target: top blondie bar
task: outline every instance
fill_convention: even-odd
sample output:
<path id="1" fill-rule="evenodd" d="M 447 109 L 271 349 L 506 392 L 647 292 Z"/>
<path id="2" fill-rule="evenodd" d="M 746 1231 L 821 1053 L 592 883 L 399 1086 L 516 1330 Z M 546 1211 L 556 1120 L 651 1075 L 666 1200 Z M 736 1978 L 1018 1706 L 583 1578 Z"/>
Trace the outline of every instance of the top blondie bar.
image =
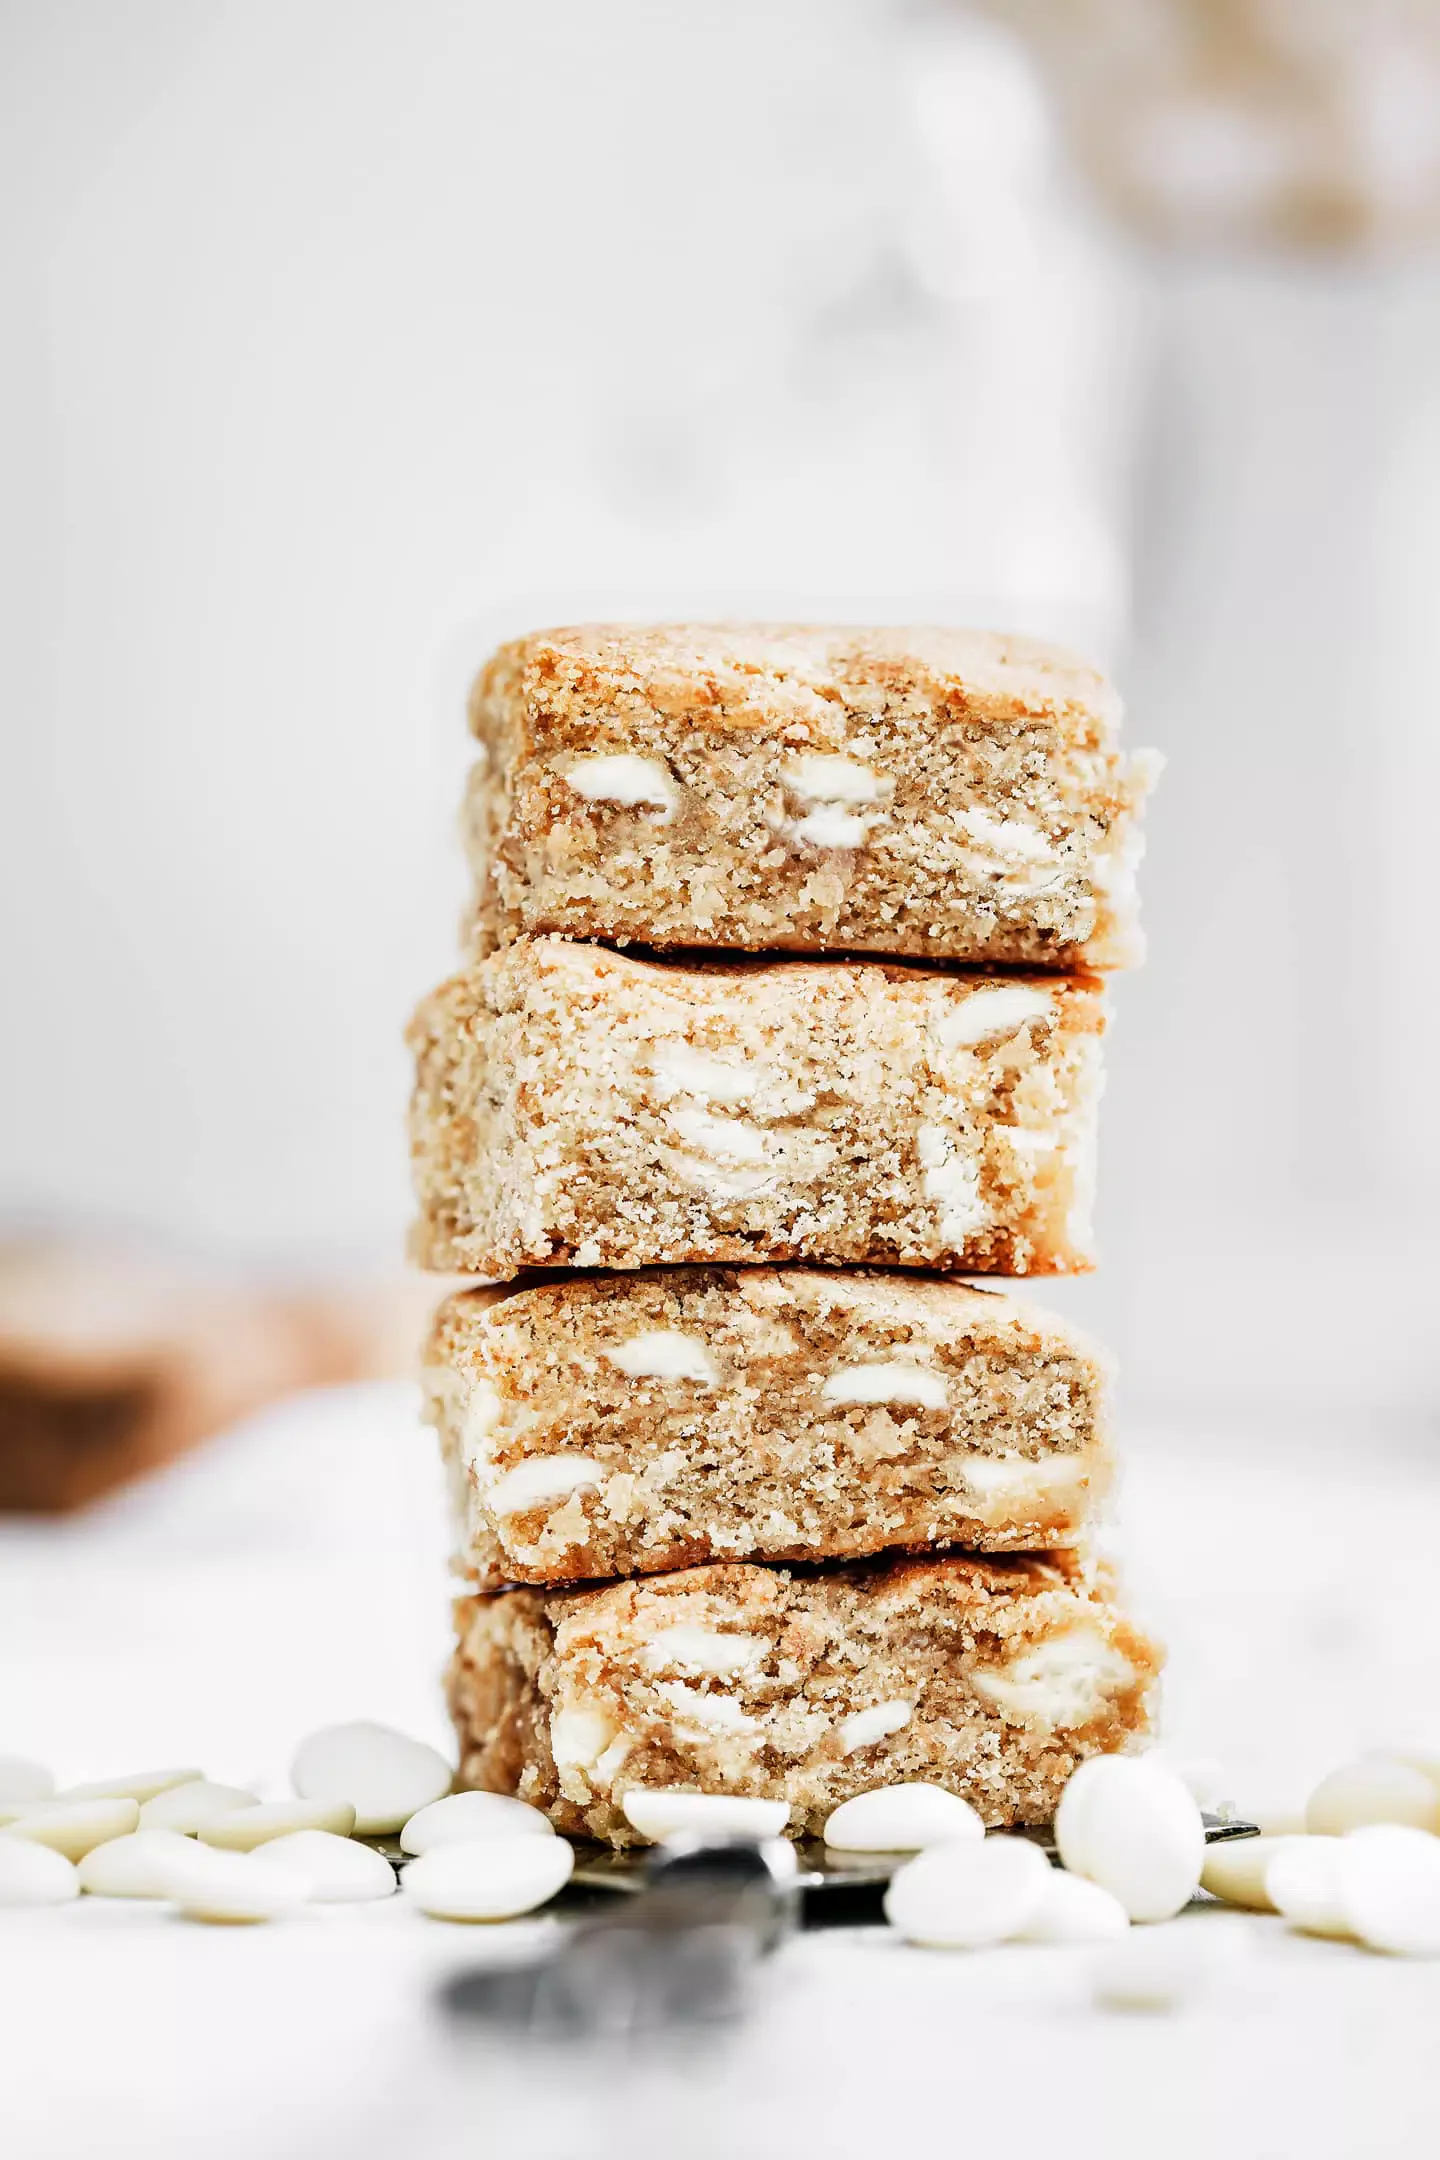
<path id="1" fill-rule="evenodd" d="M 535 932 L 670 947 L 862 952 L 1058 969 L 1127 967 L 1142 957 L 1135 884 L 1141 805 L 1159 764 L 1154 754 L 1119 749 L 1120 701 L 1101 675 L 1065 653 L 1015 636 L 942 628 L 610 624 L 541 631 L 502 647 L 483 669 L 470 698 L 470 726 L 483 748 L 467 794 L 467 842 L 478 884 L 478 942 L 483 951 Z"/>

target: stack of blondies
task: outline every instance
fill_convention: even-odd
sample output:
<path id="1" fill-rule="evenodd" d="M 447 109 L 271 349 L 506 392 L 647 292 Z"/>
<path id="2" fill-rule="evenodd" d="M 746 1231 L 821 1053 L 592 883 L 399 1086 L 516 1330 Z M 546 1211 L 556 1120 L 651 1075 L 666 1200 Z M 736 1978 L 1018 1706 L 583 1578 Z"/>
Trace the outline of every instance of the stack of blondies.
<path id="1" fill-rule="evenodd" d="M 1118 702 L 1102 678 L 1064 654 L 1015 638 L 964 631 L 734 626 L 583 627 L 530 636 L 500 650 L 478 678 L 469 718 L 481 746 L 466 815 L 478 891 L 472 957 L 417 1013 L 413 1148 L 422 1264 L 482 1279 L 441 1305 L 427 1358 L 427 1397 L 451 1476 L 463 1596 L 450 1687 L 465 1786 L 521 1795 L 568 1832 L 626 1844 L 659 1788 L 785 1803 L 792 1834 L 814 1833 L 838 1802 L 880 1784 L 923 1779 L 962 1794 L 991 1825 L 1044 1822 L 1077 1760 L 1143 1739 L 1158 1661 L 1087 1542 L 1113 1468 L 1105 1359 L 1065 1321 L 960 1278 L 1088 1270 L 1105 971 L 1139 958 L 1134 875 L 1150 760 L 1118 748 Z"/>

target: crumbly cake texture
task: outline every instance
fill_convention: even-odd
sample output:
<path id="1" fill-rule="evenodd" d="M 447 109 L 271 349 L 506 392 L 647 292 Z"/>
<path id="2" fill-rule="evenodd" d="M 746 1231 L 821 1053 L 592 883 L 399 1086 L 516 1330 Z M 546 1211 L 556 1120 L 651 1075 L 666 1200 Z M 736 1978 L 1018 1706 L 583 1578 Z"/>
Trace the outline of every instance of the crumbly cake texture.
<path id="1" fill-rule="evenodd" d="M 438 1428 L 453 1495 L 459 1570 L 480 1590 L 673 1570 L 712 1560 L 809 1561 L 856 1558 L 889 1549 L 955 1546 L 978 1551 L 1042 1550 L 1072 1543 L 1094 1515 L 1111 1479 L 1107 1364 L 1077 1329 L 992 1292 L 923 1277 L 837 1270 L 684 1268 L 552 1280 L 508 1291 L 469 1290 L 439 1309 L 425 1361 L 426 1416 Z"/>
<path id="2" fill-rule="evenodd" d="M 793 1835 L 816 1834 L 837 1803 L 878 1785 L 905 1780 L 933 1781 L 966 1798 L 992 1827 L 1047 1822 L 1077 1762 L 1144 1743 L 1161 1654 L 1117 1609 L 1109 1582 L 1074 1555 L 987 1558 L 951 1556 L 805 1572 L 729 1563 L 576 1591 L 517 1590 L 460 1602 L 448 1694 L 460 1741 L 460 1784 L 517 1795 L 544 1810 L 559 1830 L 621 1844 L 635 1842 L 622 1809 L 626 1791 L 656 1787 L 785 1799 Z"/>
<path id="3" fill-rule="evenodd" d="M 1095 977 L 985 977 L 874 962 L 662 962 L 556 938 L 519 941 L 448 981 L 420 1009 L 410 1031 L 418 1066 L 410 1133 L 419 1210 L 414 1257 L 429 1268 L 507 1279 L 526 1266 L 607 1267 L 803 1259 L 1016 1274 L 1080 1271 L 1092 1265 L 1090 1213 L 1104 999 Z"/>
<path id="4" fill-rule="evenodd" d="M 544 631 L 503 647 L 483 670 L 472 693 L 469 722 L 483 749 L 469 788 L 465 835 L 477 879 L 480 948 L 538 931 L 670 947 L 863 951 L 1061 969 L 1127 967 L 1142 957 L 1136 897 L 1140 806 L 1159 766 L 1153 752 L 1121 753 L 1119 699 L 1100 675 L 1066 653 L 1017 637 L 956 629 L 612 624 Z"/>

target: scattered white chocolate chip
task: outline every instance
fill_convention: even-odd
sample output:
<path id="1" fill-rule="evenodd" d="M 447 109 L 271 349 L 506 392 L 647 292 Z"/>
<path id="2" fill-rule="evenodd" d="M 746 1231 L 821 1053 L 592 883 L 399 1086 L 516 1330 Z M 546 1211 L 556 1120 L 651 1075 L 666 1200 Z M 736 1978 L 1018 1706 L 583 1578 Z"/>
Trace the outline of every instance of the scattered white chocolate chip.
<path id="1" fill-rule="evenodd" d="M 1059 1868 L 1051 1868 L 1039 1907 L 1014 1938 L 1029 1943 L 1060 1944 L 1100 1942 L 1115 1939 L 1127 1933 L 1131 1923 L 1123 1905 L 1108 1891 L 1088 1879 Z"/>
<path id="2" fill-rule="evenodd" d="M 95 1847 L 136 1830 L 140 1810 L 133 1798 L 44 1802 L 13 1821 L 7 1834 L 45 1845 L 76 1863 Z"/>
<path id="3" fill-rule="evenodd" d="M 369 1846 L 354 1839 L 322 1830 L 307 1829 L 288 1833 L 264 1846 L 264 1858 L 305 1880 L 311 1902 L 368 1902 L 392 1895 L 398 1885 L 394 1868 L 382 1855 Z"/>
<path id="4" fill-rule="evenodd" d="M 960 998 L 948 993 L 934 1023 L 934 1035 L 944 1048 L 970 1048 L 1014 1034 L 1032 1021 L 1053 1019 L 1053 1008 L 1049 994 L 1021 983 L 982 988 Z"/>
<path id="5" fill-rule="evenodd" d="M 553 1826 L 539 1810 L 516 1798 L 495 1793 L 465 1792 L 447 1796 L 425 1806 L 408 1820 L 401 1831 L 399 1841 L 404 1852 L 418 1856 L 445 1844 L 496 1837 L 554 1835 Z"/>
<path id="6" fill-rule="evenodd" d="M 914 1852 L 942 1843 L 983 1839 L 984 1823 L 968 1802 L 938 1786 L 920 1781 L 879 1787 L 851 1798 L 833 1811 L 825 1824 L 825 1843 L 835 1849 L 859 1852 Z"/>
<path id="7" fill-rule="evenodd" d="M 789 1806 L 784 1800 L 768 1800 L 721 1794 L 707 1794 L 672 1788 L 636 1788 L 624 1794 L 621 1803 L 628 1823 L 644 1838 L 652 1842 L 691 1832 L 702 1835 L 764 1838 L 781 1834 L 789 1817 Z"/>
<path id="8" fill-rule="evenodd" d="M 660 1049 L 655 1062 L 655 1077 L 663 1094 L 688 1093 L 706 1100 L 734 1104 L 744 1101 L 756 1090 L 756 1074 L 752 1068 L 683 1043 L 671 1043 Z"/>
<path id="9" fill-rule="evenodd" d="M 169 1896 L 167 1866 L 177 1848 L 188 1847 L 190 1841 L 171 1829 L 139 1829 L 95 1847 L 78 1862 L 79 1888 L 90 1894 L 120 1898 L 162 1899 Z"/>
<path id="10" fill-rule="evenodd" d="M 903 1700 L 893 1700 L 868 1707 L 852 1714 L 842 1721 L 838 1734 L 843 1754 L 848 1756 L 909 1725 L 913 1716 L 913 1704 Z"/>
<path id="11" fill-rule="evenodd" d="M 200 1779 L 164 1790 L 141 1805 L 139 1819 L 140 1829 L 167 1829 L 193 1836 L 208 1822 L 258 1804 L 258 1795 L 243 1789 Z"/>
<path id="12" fill-rule="evenodd" d="M 1271 1904 L 1296 1930 L 1329 1937 L 1347 1936 L 1350 1931 L 1348 1919 L 1340 1904 L 1337 1871 L 1337 1854 L 1341 1840 L 1326 1836 L 1308 1836 L 1284 1839 L 1266 1867 L 1265 1889 Z"/>
<path id="13" fill-rule="evenodd" d="M 1337 1903 L 1351 1933 L 1371 1949 L 1393 1955 L 1430 1958 L 1440 1957 L 1440 1838 L 1412 1826 L 1386 1823 L 1365 1825 L 1339 1840 L 1334 1857 Z"/>
<path id="14" fill-rule="evenodd" d="M 822 1396 L 826 1401 L 839 1405 L 893 1404 L 940 1409 L 946 1408 L 949 1396 L 943 1374 L 917 1364 L 897 1360 L 842 1366 L 829 1373 L 822 1386 Z"/>
<path id="15" fill-rule="evenodd" d="M 403 1894 L 423 1911 L 437 1918 L 471 1921 L 501 1920 L 527 1913 L 554 1897 L 569 1879 L 574 1863 L 574 1851 L 566 1839 L 519 1836 L 468 1840 L 440 1845 L 409 1862 L 401 1878 Z"/>
<path id="16" fill-rule="evenodd" d="M 80 1885 L 76 1867 L 64 1855 L 41 1844 L 0 1833 L 0 1908 L 60 1904 L 78 1897 Z"/>
<path id="17" fill-rule="evenodd" d="M 327 1728 L 310 1736 L 298 1750 L 291 1774 L 296 1791 L 307 1798 L 351 1804 L 355 1812 L 354 1830 L 361 1835 L 387 1834 L 399 1829 L 421 1807 L 449 1792 L 452 1781 L 452 1768 L 439 1751 L 380 1724 L 362 1721 Z"/>
<path id="18" fill-rule="evenodd" d="M 714 1362 L 702 1340 L 678 1330 L 659 1329 L 640 1333 L 606 1352 L 607 1359 L 628 1376 L 638 1378 L 687 1379 L 709 1386 L 717 1385 L 718 1375 Z"/>
<path id="19" fill-rule="evenodd" d="M 553 1456 L 538 1456 L 523 1460 L 494 1480 L 484 1492 L 485 1505 L 496 1515 L 510 1515 L 566 1498 L 582 1490 L 595 1488 L 604 1482 L 605 1472 L 592 1458 L 577 1454 L 561 1454 Z"/>
<path id="20" fill-rule="evenodd" d="M 1263 1835 L 1207 1845 L 1200 1887 L 1223 1902 L 1255 1911 L 1272 1912 L 1276 1910 L 1268 1886 L 1269 1865 L 1279 1852 L 1296 1841 L 1293 1837 Z"/>
<path id="21" fill-rule="evenodd" d="M 1034 1718 L 1063 1727 L 1079 1727 L 1095 1719 L 1113 1694 L 1134 1682 L 1133 1666 L 1097 1627 L 1082 1624 L 1051 1635 L 999 1667 L 973 1667 L 969 1678 L 977 1692 L 1017 1718 Z"/>
<path id="22" fill-rule="evenodd" d="M 692 1623 L 684 1623 L 662 1629 L 646 1640 L 641 1649 L 641 1660 L 649 1670 L 721 1677 L 737 1677 L 751 1670 L 763 1657 L 767 1643 L 758 1636 L 703 1628 Z"/>
<path id="23" fill-rule="evenodd" d="M 1232 1975 L 1251 1945 L 1242 1930 L 1244 1923 L 1208 1921 L 1193 1916 L 1163 1925 L 1131 1930 L 1122 1941 L 1113 1942 L 1096 1960 L 1091 1976 L 1096 2000 L 1103 2007 L 1120 2010 L 1154 2012 L 1177 2008 L 1211 1993 Z"/>
<path id="24" fill-rule="evenodd" d="M 974 1163 L 957 1152 L 952 1138 L 942 1126 L 924 1125 L 915 1137 L 924 1193 L 939 1211 L 941 1235 L 952 1243 L 961 1244 L 969 1234 L 987 1221 L 989 1212 L 981 1196 L 978 1171 Z"/>
<path id="25" fill-rule="evenodd" d="M 1008 1939 L 1030 1924 L 1041 1908 L 1052 1869 L 1037 1845 L 1018 1837 L 993 1836 L 965 1842 L 933 1846 L 905 1863 L 892 1877 L 884 1898 L 885 1917 L 908 1941 L 931 1947 L 978 1948 Z"/>
<path id="26" fill-rule="evenodd" d="M 188 1768 L 145 1771 L 69 1787 L 58 1797 L 68 1802 L 93 1799 L 128 1798 L 142 1805 L 166 1791 L 202 1780 L 204 1774 L 196 1768 Z"/>
<path id="27" fill-rule="evenodd" d="M 305 1875 L 280 1866 L 268 1857 L 235 1850 L 222 1850 L 188 1839 L 180 1839 L 183 1850 L 168 1855 L 162 1870 L 167 1894 L 185 1915 L 212 1923 L 248 1923 L 280 1918 L 301 1908 L 309 1897 L 309 1881 Z"/>
<path id="28" fill-rule="evenodd" d="M 794 839 L 816 847 L 855 849 L 865 843 L 870 821 L 866 816 L 856 814 L 834 804 L 824 804 L 812 810 L 804 817 L 793 822 L 788 829 Z"/>
<path id="29" fill-rule="evenodd" d="M 357 1829 L 353 1807 L 347 1803 L 298 1799 L 248 1805 L 231 1813 L 215 1816 L 199 1825 L 198 1838 L 206 1846 L 241 1853 L 250 1852 L 281 1837 L 303 1830 L 324 1830 L 340 1836 L 349 1836 Z"/>
<path id="30" fill-rule="evenodd" d="M 612 802 L 627 808 L 653 807 L 669 817 L 679 794 L 667 767 L 659 760 L 630 753 L 584 755 L 573 760 L 563 776 L 573 790 L 588 800 Z"/>
<path id="31" fill-rule="evenodd" d="M 54 1794 L 53 1774 L 44 1766 L 21 1758 L 0 1757 L 0 1809 L 12 1804 L 17 1808 L 45 1801 Z"/>
<path id="32" fill-rule="evenodd" d="M 782 769 L 782 780 L 791 791 L 805 801 L 820 804 L 855 804 L 876 801 L 881 794 L 884 783 L 874 769 L 861 761 L 837 754 L 800 754 L 789 759 Z"/>
<path id="33" fill-rule="evenodd" d="M 1182 1781 L 1163 1764 L 1136 1757 L 1106 1756 L 1084 1762 L 1068 1781 L 1056 1817 L 1056 1843 L 1065 1867 L 1110 1889 L 1133 1920 L 1159 1921 L 1178 1913 L 1198 1888 L 1205 1854 L 1204 1827 L 1198 1807 Z"/>
<path id="34" fill-rule="evenodd" d="M 1396 1758 L 1375 1754 L 1358 1758 L 1332 1771 L 1313 1791 L 1306 1806 L 1306 1828 L 1311 1834 L 1337 1836 L 1368 1824 L 1402 1824 L 1428 1831 L 1440 1830 L 1440 1796 L 1430 1778 L 1421 1770 Z"/>

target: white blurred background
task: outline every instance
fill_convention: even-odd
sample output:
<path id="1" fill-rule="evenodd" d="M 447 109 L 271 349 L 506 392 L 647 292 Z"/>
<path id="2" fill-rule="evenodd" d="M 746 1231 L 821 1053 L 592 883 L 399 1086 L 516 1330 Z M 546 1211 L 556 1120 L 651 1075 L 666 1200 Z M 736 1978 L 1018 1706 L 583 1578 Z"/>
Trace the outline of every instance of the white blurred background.
<path id="1" fill-rule="evenodd" d="M 581 614 L 748 611 L 989 622 L 1060 636 L 1115 668 L 1135 738 L 1169 755 L 1150 830 L 1148 970 L 1119 984 L 1102 1183 L 1103 1273 L 1061 1293 L 1116 1344 L 1132 1404 L 1152 1417 L 1291 1425 L 1359 1417 L 1426 1434 L 1440 1389 L 1433 1217 L 1440 1194 L 1431 949 L 1440 717 L 1432 601 L 1440 565 L 1440 295 L 1411 214 L 1428 186 L 1417 74 L 1373 38 L 1350 51 L 1370 101 L 1341 144 L 1376 215 L 1291 233 L 1235 210 L 1276 176 L 1213 110 L 1170 101 L 1126 187 L 1162 203 L 1144 243 L 1093 196 L 1024 48 L 1004 24 L 1058 11 L 858 0 L 406 1 L 63 0 L 0 13 L 0 226 L 4 275 L 0 855 L 0 1202 L 11 1217 L 143 1226 L 258 1265 L 380 1270 L 398 1261 L 408 1211 L 400 1031 L 411 1003 L 451 962 L 463 884 L 454 832 L 467 678 L 499 634 Z"/>

